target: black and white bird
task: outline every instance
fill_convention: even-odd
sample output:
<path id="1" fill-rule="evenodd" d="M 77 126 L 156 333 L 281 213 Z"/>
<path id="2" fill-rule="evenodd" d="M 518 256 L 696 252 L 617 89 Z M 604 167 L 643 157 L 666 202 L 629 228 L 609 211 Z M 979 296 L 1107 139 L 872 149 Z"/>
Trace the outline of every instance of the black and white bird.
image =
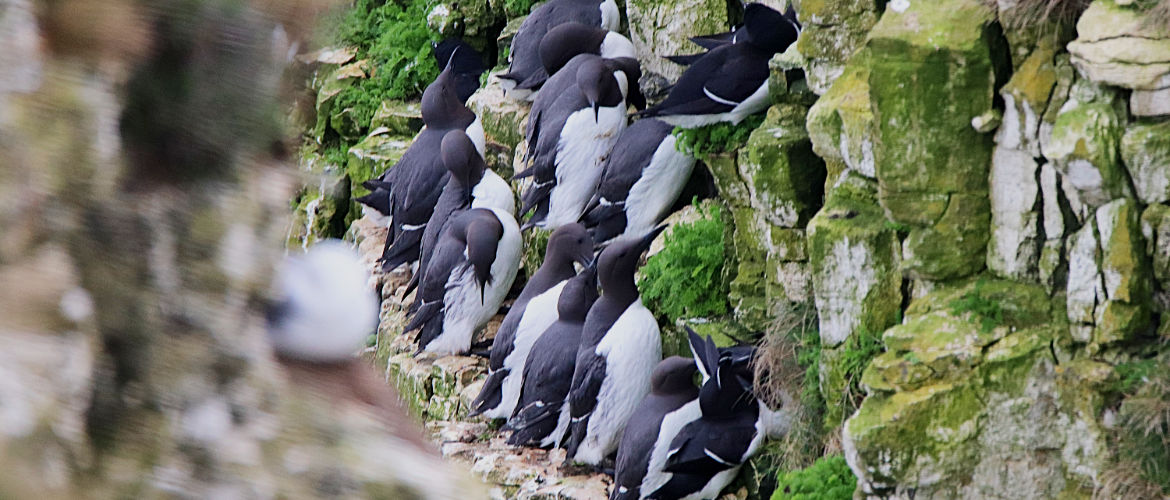
<path id="1" fill-rule="evenodd" d="M 640 238 L 617 241 L 606 247 L 598 257 L 599 277 L 602 295 L 589 311 L 584 326 L 577 356 L 569 399 L 571 419 L 566 461 L 574 461 L 597 465 L 608 455 L 616 450 L 623 429 L 640 401 L 649 391 L 652 370 L 661 359 L 661 338 L 657 322 L 652 313 L 642 304 L 634 279 L 634 273 L 642 254 L 664 227 L 659 227 Z"/>
<path id="2" fill-rule="evenodd" d="M 671 134 L 673 127 L 657 119 L 644 119 L 634 123 L 623 131 L 603 165 L 603 172 L 600 182 L 581 219 L 599 245 L 618 236 L 635 236 L 644 234 L 660 223 L 685 187 L 696 161 L 693 157 L 678 150 L 676 146 L 676 137 Z"/>
<path id="3" fill-rule="evenodd" d="M 383 269 L 388 270 L 417 260 L 424 229 L 433 211 L 447 179 L 447 171 L 440 153 L 442 139 L 449 130 L 462 130 L 470 138 L 480 156 L 483 156 L 485 140 L 481 120 L 464 105 L 456 90 L 457 81 L 450 63 L 425 90 L 421 100 L 421 110 L 424 126 L 399 161 L 374 182 L 367 183 L 367 187 L 381 187 L 389 193 L 391 224 L 382 258 Z"/>
<path id="4" fill-rule="evenodd" d="M 544 37 L 552 29 L 564 23 L 575 22 L 609 31 L 617 31 L 620 23 L 620 12 L 614 0 L 552 0 L 533 10 L 524 20 L 513 39 L 509 56 L 509 72 L 498 75 L 503 89 L 509 97 L 520 100 L 531 100 L 535 97 L 532 90 L 518 89 L 517 85 L 532 78 L 547 78 L 549 75 L 542 64 L 540 51 Z"/>
<path id="5" fill-rule="evenodd" d="M 466 102 L 469 97 L 480 87 L 480 77 L 488 69 L 481 54 L 464 41 L 456 38 L 449 38 L 433 44 L 434 55 L 440 69 L 450 64 L 454 75 L 456 92 L 462 102 Z"/>
<path id="6" fill-rule="evenodd" d="M 770 102 L 768 90 L 769 60 L 775 54 L 783 51 L 797 39 L 800 29 L 796 21 L 762 4 L 752 3 L 745 8 L 743 28 L 736 31 L 736 42 L 720 45 L 695 60 L 681 76 L 663 102 L 642 112 L 641 116 L 658 118 L 672 125 L 690 128 L 721 122 L 738 123 L 748 116 L 766 109 Z"/>
<path id="7" fill-rule="evenodd" d="M 557 304 L 567 281 L 575 275 L 574 263 L 588 266 L 593 260 L 594 241 L 580 224 L 570 224 L 558 228 L 549 238 L 542 266 L 534 273 L 512 305 L 496 333 L 491 349 L 488 374 L 480 393 L 470 405 L 472 415 L 482 415 L 492 418 L 508 418 L 514 413 L 519 396 L 523 368 L 535 341 L 557 318 Z"/>
<path id="8" fill-rule="evenodd" d="M 424 279 L 427 264 L 440 234 L 452 218 L 471 208 L 498 208 L 510 214 L 515 212 L 514 194 L 508 182 L 488 168 L 465 131 L 451 130 L 443 137 L 440 148 L 441 159 L 447 170 L 447 182 L 426 224 L 420 244 L 419 266 L 411 281 L 415 285 Z"/>
<path id="9" fill-rule="evenodd" d="M 711 338 L 703 339 L 688 329 L 692 351 L 697 365 L 705 379 L 698 397 L 699 417 L 684 425 L 672 439 L 662 467 L 665 480 L 646 498 L 692 498 L 696 499 L 713 498 L 734 479 L 743 463 L 755 454 L 766 436 L 786 433 L 791 417 L 786 410 L 772 411 L 755 396 L 750 361 L 754 351 L 752 347 L 717 348 Z"/>
<path id="10" fill-rule="evenodd" d="M 326 240 L 313 245 L 305 254 L 287 257 L 277 275 L 275 287 L 277 296 L 267 314 L 269 336 L 278 355 L 314 362 L 329 362 L 350 359 L 359 351 L 368 335 L 374 332 L 378 319 L 379 302 L 372 289 L 368 286 L 369 274 L 352 248 L 338 240 Z"/>
<path id="11" fill-rule="evenodd" d="M 513 431 L 507 440 L 508 444 L 543 447 L 560 446 L 568 429 L 570 418 L 567 397 L 571 388 L 578 347 L 588 311 L 598 298 L 596 265 L 591 265 L 567 283 L 556 304 L 557 320 L 541 333 L 532 348 L 532 354 L 523 368 L 521 388 L 516 413 L 509 419 L 506 429 Z"/>
<path id="12" fill-rule="evenodd" d="M 442 232 L 427 266 L 424 279 L 419 285 L 417 310 L 403 331 L 419 330 L 418 350 L 444 355 L 466 353 L 470 348 L 472 336 L 497 312 L 517 273 L 521 249 L 520 229 L 511 213 L 499 208 L 474 208 L 455 217 Z"/>
<path id="13" fill-rule="evenodd" d="M 529 168 L 517 174 L 515 178 L 532 177 L 532 182 L 523 193 L 521 214 L 536 210 L 525 225 L 554 229 L 560 226 L 577 222 L 596 187 L 601 174 L 601 165 L 620 133 L 627 125 L 627 94 L 632 80 L 636 88 L 637 77 L 620 68 L 621 60 L 609 60 L 593 55 L 584 54 L 574 57 L 561 72 L 573 70 L 574 84 L 555 94 L 555 99 L 539 99 L 533 106 L 529 120 Z"/>
<path id="14" fill-rule="evenodd" d="M 635 412 L 637 416 L 628 423 L 622 435 L 618 450 L 613 488 L 609 500 L 637 500 L 646 498 L 669 480 L 670 474 L 662 471 L 670 443 L 681 428 L 700 416 L 698 401 L 699 389 L 693 381 L 696 370 L 695 360 L 674 356 L 661 361 L 653 372 L 651 380 L 651 392 L 642 401 Z"/>
<path id="15" fill-rule="evenodd" d="M 538 51 L 543 71 L 536 72 L 523 81 L 515 85 L 515 91 L 526 91 L 531 93 L 526 100 L 535 101 L 544 83 L 574 57 L 580 54 L 595 54 L 607 59 L 622 58 L 636 58 L 634 46 L 630 40 L 619 33 L 575 22 L 567 22 L 553 28 L 543 37 Z"/>

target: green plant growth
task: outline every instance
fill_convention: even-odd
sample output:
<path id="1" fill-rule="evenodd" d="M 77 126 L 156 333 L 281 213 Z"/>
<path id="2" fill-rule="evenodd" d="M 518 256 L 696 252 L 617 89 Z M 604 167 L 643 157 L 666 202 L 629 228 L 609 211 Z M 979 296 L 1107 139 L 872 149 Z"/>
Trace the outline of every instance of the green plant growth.
<path id="1" fill-rule="evenodd" d="M 812 465 L 806 468 L 781 473 L 778 477 L 777 487 L 771 498 L 775 500 L 847 500 L 852 498 L 856 485 L 856 478 L 841 455 L 831 455 L 819 459 Z"/>
<path id="2" fill-rule="evenodd" d="M 439 35 L 428 28 L 426 18 L 432 2 L 425 0 L 413 0 L 403 3 L 380 0 L 356 0 L 337 28 L 336 43 L 357 48 L 357 60 L 366 59 L 371 69 L 369 77 L 361 79 L 341 92 L 336 99 L 336 109 L 348 108 L 355 122 L 367 127 L 381 102 L 387 100 L 417 97 L 438 74 L 439 70 L 434 61 L 431 43 L 439 40 Z"/>
<path id="3" fill-rule="evenodd" d="M 533 5 L 536 3 L 536 0 L 504 0 L 504 9 L 506 14 L 510 17 L 520 16 L 529 14 Z"/>
<path id="4" fill-rule="evenodd" d="M 680 151 L 697 158 L 707 155 L 714 155 L 735 150 L 746 144 L 751 132 L 760 126 L 763 122 L 765 114 L 759 113 L 748 117 L 736 125 L 727 122 L 723 122 L 694 128 L 675 127 L 672 133 L 677 137 L 676 148 Z"/>
<path id="5" fill-rule="evenodd" d="M 831 377 L 844 383 L 835 387 L 841 387 L 840 399 L 835 401 L 826 401 L 824 416 L 825 427 L 831 429 L 841 425 L 847 417 L 856 411 L 865 396 L 865 392 L 860 383 L 863 372 L 872 360 L 883 351 L 884 347 L 879 334 L 872 333 L 863 328 L 857 328 L 847 340 L 834 349 L 831 371 L 840 377 Z"/>
<path id="6" fill-rule="evenodd" d="M 723 272 L 726 249 L 721 205 L 712 203 L 699 208 L 701 218 L 693 222 L 677 224 L 666 236 L 664 249 L 650 258 L 642 271 L 642 278 L 638 284 L 643 299 L 650 309 L 672 321 L 679 318 L 713 317 L 725 314 L 728 310 L 729 283 Z"/>
<path id="7" fill-rule="evenodd" d="M 959 314 L 970 313 L 969 319 L 973 322 L 977 321 L 982 331 L 988 332 L 1004 322 L 1004 312 L 999 301 L 985 293 L 986 282 L 981 278 L 975 285 L 973 290 L 966 293 L 959 299 L 952 301 L 949 305 L 954 313 Z"/>

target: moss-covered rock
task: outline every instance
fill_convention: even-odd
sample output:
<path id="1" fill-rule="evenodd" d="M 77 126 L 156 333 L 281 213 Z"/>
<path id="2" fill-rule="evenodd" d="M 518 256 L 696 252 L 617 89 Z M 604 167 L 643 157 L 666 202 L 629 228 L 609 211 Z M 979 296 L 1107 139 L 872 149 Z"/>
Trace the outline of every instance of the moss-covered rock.
<path id="1" fill-rule="evenodd" d="M 1104 435 L 1096 419 L 1102 403 L 1097 382 L 1069 374 L 1052 359 L 1053 345 L 1067 343 L 1067 335 L 1058 322 L 1050 326 L 1050 305 L 1045 288 L 1006 281 L 977 281 L 941 288 L 914 301 L 907 310 L 907 320 L 882 335 L 888 351 L 873 361 L 862 377 L 871 394 L 845 426 L 842 446 L 864 494 L 897 498 L 1010 497 L 1028 492 L 1025 496 L 1046 498 L 1087 495 L 1080 485 L 1098 472 L 1106 452 Z M 986 325 L 977 316 L 990 313 L 970 304 L 976 300 L 1004 311 L 998 324 Z"/>
<path id="2" fill-rule="evenodd" d="M 992 158 L 990 178 L 991 231 L 987 254 L 987 265 L 991 271 L 1002 277 L 1033 281 L 1040 279 L 1039 262 L 1047 239 L 1060 238 L 1063 232 L 1058 213 L 1056 220 L 1049 222 L 1048 203 L 1057 203 L 1057 191 L 1045 191 L 1042 187 L 1041 163 L 1037 159 L 1041 154 L 1040 130 L 1043 116 L 1057 83 L 1055 52 L 1050 43 L 1032 50 L 1000 92 L 1005 106 L 1002 123 L 995 136 L 996 145 Z M 1049 233 L 1049 227 L 1058 228 Z"/>
<path id="3" fill-rule="evenodd" d="M 808 225 L 808 247 L 813 276 L 813 285 L 819 317 L 822 346 L 831 347 L 840 344 L 859 327 L 869 332 L 880 332 L 894 323 L 902 302 L 899 241 L 897 233 L 886 221 L 876 200 L 876 183 L 853 173 L 847 173 L 827 197 L 825 206 Z"/>
<path id="4" fill-rule="evenodd" d="M 789 228 L 804 226 L 820 206 L 825 173 L 823 161 L 814 154 L 804 124 L 804 119 L 807 108 L 796 105 L 778 105 L 769 109 L 764 123 L 752 133 L 740 156 L 738 164 L 739 173 L 749 191 L 749 201 L 753 209 L 762 214 L 766 221 L 772 225 Z"/>
<path id="5" fill-rule="evenodd" d="M 418 102 L 405 102 L 393 100 L 383 101 L 373 116 L 369 125 L 369 130 L 374 131 L 384 127 L 392 135 L 412 137 L 422 129 L 423 125 L 420 106 Z"/>
<path id="6" fill-rule="evenodd" d="M 286 242 L 287 247 L 305 247 L 321 239 L 342 237 L 346 232 L 351 204 L 351 185 L 350 180 L 343 167 L 332 164 L 326 159 L 312 152 L 304 152 L 299 165 L 309 178 L 305 185 L 293 200 L 293 214 Z"/>
<path id="7" fill-rule="evenodd" d="M 1141 217 L 1141 223 L 1142 233 L 1146 243 L 1146 253 L 1151 257 L 1153 273 L 1162 290 L 1170 290 L 1170 207 L 1158 204 L 1147 207 Z"/>
<path id="8" fill-rule="evenodd" d="M 481 88 L 468 99 L 467 105 L 479 118 L 483 127 L 486 141 L 485 148 L 485 155 L 488 166 L 505 178 L 509 178 L 513 172 L 513 166 L 518 145 L 523 141 L 524 128 L 529 112 L 529 105 L 505 97 L 497 79 L 490 77 L 488 85 Z"/>
<path id="9" fill-rule="evenodd" d="M 632 41 L 644 75 L 651 78 L 658 77 L 670 82 L 676 81 L 685 68 L 664 59 L 663 55 L 690 54 L 702 50 L 687 39 L 693 36 L 726 32 L 737 20 L 730 17 L 729 4 L 723 0 L 629 0 L 626 4 L 626 12 Z"/>
<path id="10" fill-rule="evenodd" d="M 828 162 L 841 161 L 850 169 L 870 178 L 876 177 L 876 168 L 874 164 L 873 142 L 876 128 L 869 98 L 868 76 L 870 71 L 863 60 L 864 52 L 855 57 L 840 77 L 836 79 L 826 93 L 810 108 L 807 118 L 807 126 L 814 151 Z"/>
<path id="11" fill-rule="evenodd" d="M 477 50 L 482 52 L 494 46 L 494 41 L 505 19 L 502 11 L 493 7 L 489 0 L 448 0 L 431 5 L 431 9 L 426 16 L 428 28 L 445 38 L 456 37 L 465 41 Z"/>
<path id="12" fill-rule="evenodd" d="M 983 265 L 989 222 L 987 188 L 992 136 L 975 131 L 970 121 L 991 109 L 997 74 L 1002 72 L 1001 40 L 992 23 L 995 13 L 985 2 L 970 0 L 910 3 L 904 10 L 889 9 L 871 32 L 865 49 L 870 70 L 868 77 L 869 95 L 876 125 L 874 153 L 880 200 L 888 218 L 898 223 L 916 226 L 903 247 L 907 254 L 904 267 L 916 276 L 931 280 L 955 279 L 978 271 Z M 946 254 L 943 262 L 934 259 Z"/>
<path id="13" fill-rule="evenodd" d="M 804 26 L 796 45 L 801 54 L 807 59 L 806 73 L 810 88 L 818 94 L 825 94 L 833 83 L 843 72 L 847 62 L 863 43 L 868 32 L 878 20 L 880 13 L 878 3 L 866 0 L 801 0 L 796 2 L 799 18 Z"/>
<path id="14" fill-rule="evenodd" d="M 1138 197 L 1143 203 L 1152 204 L 1170 201 L 1170 122 L 1142 123 L 1131 124 L 1126 130 L 1121 141 L 1121 156 L 1128 170 Z"/>
<path id="15" fill-rule="evenodd" d="M 1071 246 L 1068 253 L 1069 273 L 1067 289 L 1067 317 L 1071 324 L 1073 339 L 1098 346 L 1128 340 L 1153 329 L 1150 298 L 1153 292 L 1152 273 L 1146 252 L 1146 242 L 1142 237 L 1137 204 L 1129 199 L 1119 199 L 1100 207 L 1084 227 L 1071 237 Z"/>
<path id="16" fill-rule="evenodd" d="M 1068 100 L 1061 108 L 1054 122 L 1050 140 L 1043 150 L 1044 156 L 1055 163 L 1067 183 L 1066 193 L 1077 216 L 1083 219 L 1097 207 L 1116 198 L 1133 196 L 1125 169 L 1121 162 L 1119 150 L 1125 123 L 1124 103 L 1118 99 L 1115 91 L 1086 80 L 1077 80 L 1071 87 Z"/>
<path id="17" fill-rule="evenodd" d="M 356 123 L 344 109 L 335 109 L 334 103 L 343 90 L 354 84 L 359 79 L 367 77 L 367 61 L 357 61 L 340 67 L 334 70 L 322 79 L 317 95 L 315 106 L 317 120 L 312 132 L 313 137 L 320 143 L 324 138 L 327 131 L 333 130 L 345 137 L 351 137 L 363 130 L 366 124 L 362 123 Z"/>

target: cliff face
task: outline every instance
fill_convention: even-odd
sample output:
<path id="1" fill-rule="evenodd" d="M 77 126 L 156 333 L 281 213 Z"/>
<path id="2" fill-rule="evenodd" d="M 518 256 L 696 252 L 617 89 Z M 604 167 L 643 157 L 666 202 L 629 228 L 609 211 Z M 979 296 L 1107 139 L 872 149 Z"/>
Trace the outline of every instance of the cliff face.
<path id="1" fill-rule="evenodd" d="M 747 490 L 753 495 L 775 467 L 791 469 L 824 452 L 842 451 L 858 480 L 858 495 L 930 498 L 973 497 L 1106 497 L 1166 480 L 1148 465 L 1165 459 L 1165 446 L 1139 458 L 1126 453 L 1131 398 L 1152 387 L 1124 383 L 1134 366 L 1166 367 L 1166 202 L 1170 200 L 1167 102 L 1170 98 L 1169 33 L 1156 19 L 1158 7 L 1142 2 L 1093 1 L 1084 12 L 1072 6 L 1046 11 L 1040 2 L 806 0 L 795 3 L 805 28 L 794 50 L 773 60 L 773 106 L 745 144 L 730 152 L 703 156 L 726 212 L 730 315 L 706 319 L 704 329 L 731 339 L 786 342 L 802 354 L 805 433 L 795 432 L 758 460 Z M 677 51 L 681 39 L 709 21 L 727 19 L 724 4 L 629 3 L 626 9 L 635 43 L 652 75 L 661 64 L 652 54 Z M 489 86 L 471 99 L 501 152 L 519 147 L 523 110 L 499 100 L 498 89 Z M 816 339 L 793 327 L 815 309 Z M 1148 437 L 1163 440 L 1167 430 L 1162 419 Z M 796 439 L 811 455 L 792 454 Z M 668 327 L 681 318 L 662 318 Z"/>
<path id="2" fill-rule="evenodd" d="M 794 48 L 772 60 L 772 106 L 755 129 L 710 136 L 744 138 L 698 154 L 719 196 L 670 220 L 692 222 L 699 212 L 724 228 L 719 276 L 728 291 L 704 318 L 661 316 L 667 352 L 686 350 L 677 329 L 684 321 L 724 342 L 759 342 L 773 375 L 763 387 L 799 416 L 786 436 L 769 444 L 728 493 L 761 498 L 822 455 L 843 455 L 857 481 L 856 497 L 925 498 L 1153 498 L 1168 492 L 1170 374 L 1170 33 L 1167 1 L 802 0 L 795 3 L 805 28 Z M 408 459 L 383 455 L 385 430 L 369 408 L 296 393 L 280 375 L 264 344 L 260 307 L 280 245 L 301 246 L 325 236 L 349 236 L 373 263 L 384 235 L 354 204 L 364 180 L 394 164 L 422 124 L 408 94 L 372 103 L 363 92 L 394 67 L 378 65 L 386 53 L 350 46 L 299 56 L 295 68 L 310 84 L 295 97 L 294 120 L 307 139 L 294 160 L 309 178 L 294 197 L 292 222 L 287 221 L 287 191 L 295 182 L 277 161 L 254 152 L 232 157 L 227 170 L 177 185 L 137 182 L 143 162 L 120 142 L 119 120 L 132 47 L 116 47 L 83 71 L 72 65 L 77 55 L 39 51 L 37 11 L 29 1 L 0 0 L 0 196 L 15 203 L 0 205 L 0 357 L 0 458 L 13 472 L 0 473 L 0 491 L 87 491 L 98 497 L 165 492 L 380 496 L 414 495 L 419 488 L 372 464 Z M 485 423 L 464 421 L 484 371 L 482 360 L 467 357 L 415 358 L 401 330 L 404 272 L 376 276 L 384 307 L 372 361 L 443 442 L 444 454 L 466 461 L 503 496 L 593 498 L 604 494 L 607 479 L 546 468 L 560 458 L 508 449 Z M 628 1 L 622 7 L 651 88 L 678 74 L 656 56 L 689 51 L 686 36 L 726 29 L 740 14 L 725 1 Z M 499 62 L 529 5 L 522 1 L 404 2 L 402 22 L 427 38 L 462 35 Z M 490 83 L 468 102 L 485 123 L 489 165 L 503 176 L 512 171 L 527 112 Z M 525 270 L 538 266 L 543 249 L 538 231 L 526 240 Z M 656 243 L 686 254 L 695 241 L 681 237 Z M 398 61 L 430 62 L 421 51 Z"/>

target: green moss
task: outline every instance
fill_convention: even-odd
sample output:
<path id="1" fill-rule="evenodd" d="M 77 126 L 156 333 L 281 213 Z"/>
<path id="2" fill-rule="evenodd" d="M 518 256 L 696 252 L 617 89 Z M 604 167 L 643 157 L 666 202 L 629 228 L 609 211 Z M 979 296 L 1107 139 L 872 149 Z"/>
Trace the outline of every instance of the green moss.
<path id="1" fill-rule="evenodd" d="M 357 0 L 337 29 L 336 43 L 357 47 L 357 59 L 366 59 L 371 69 L 369 77 L 361 79 L 339 92 L 333 109 L 348 109 L 352 121 L 365 131 L 383 101 L 418 96 L 439 72 L 434 61 L 430 42 L 437 41 L 439 37 L 427 27 L 426 18 L 431 5 L 427 0 L 415 0 L 404 5 L 396 2 L 383 2 L 376 0 Z"/>
<path id="2" fill-rule="evenodd" d="M 737 150 L 746 143 L 752 131 L 761 125 L 764 119 L 764 114 L 756 114 L 748 117 L 738 124 L 733 125 L 727 121 L 695 128 L 686 128 L 676 127 L 672 133 L 678 138 L 676 148 L 680 151 L 699 158 L 709 155 L 714 155 Z"/>
<path id="3" fill-rule="evenodd" d="M 548 241 L 551 231 L 535 227 L 522 233 L 522 240 L 524 252 L 521 262 L 521 265 L 527 277 L 531 277 L 539 268 L 542 264 Z"/>
<path id="4" fill-rule="evenodd" d="M 825 428 L 836 428 L 859 407 L 865 396 L 865 391 L 862 385 L 863 373 L 875 357 L 882 353 L 884 348 L 879 334 L 871 333 L 860 327 L 843 343 L 832 349 L 822 349 L 820 353 L 821 373 L 820 388 L 826 403 L 824 418 Z"/>
<path id="5" fill-rule="evenodd" d="M 778 476 L 776 489 L 771 500 L 847 500 L 852 498 L 856 483 L 856 479 L 843 457 L 839 455 L 831 455 L 819 459 L 812 465 L 804 469 L 784 472 Z"/>
<path id="6" fill-rule="evenodd" d="M 642 278 L 638 285 L 643 299 L 648 307 L 659 315 L 670 319 L 718 316 L 726 313 L 728 309 L 728 283 L 724 277 L 723 268 L 725 256 L 724 228 L 721 205 L 711 203 L 699 208 L 702 217 L 694 222 L 677 224 L 667 233 L 663 250 L 649 258 L 646 265 L 642 270 Z"/>
<path id="7" fill-rule="evenodd" d="M 995 327 L 1003 323 L 1004 315 L 1003 310 L 998 302 L 984 294 L 985 280 L 980 279 L 976 284 L 973 289 L 966 293 L 960 298 L 951 302 L 949 307 L 957 314 L 972 313 L 968 317 L 970 321 L 979 323 L 981 329 L 985 332 L 989 332 Z"/>

